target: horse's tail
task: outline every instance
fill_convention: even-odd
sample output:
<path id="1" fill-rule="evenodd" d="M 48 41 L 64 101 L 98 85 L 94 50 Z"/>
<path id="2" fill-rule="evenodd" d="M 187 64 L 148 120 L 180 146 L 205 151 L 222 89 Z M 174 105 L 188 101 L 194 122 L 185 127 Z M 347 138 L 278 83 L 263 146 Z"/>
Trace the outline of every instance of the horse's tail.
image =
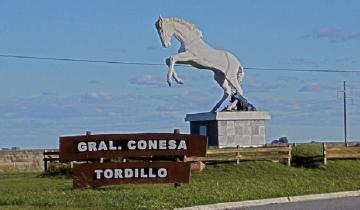
<path id="1" fill-rule="evenodd" d="M 239 84 L 240 84 L 241 86 L 242 82 L 244 75 L 244 69 L 240 63 L 239 66 L 237 74 L 237 79 Z"/>

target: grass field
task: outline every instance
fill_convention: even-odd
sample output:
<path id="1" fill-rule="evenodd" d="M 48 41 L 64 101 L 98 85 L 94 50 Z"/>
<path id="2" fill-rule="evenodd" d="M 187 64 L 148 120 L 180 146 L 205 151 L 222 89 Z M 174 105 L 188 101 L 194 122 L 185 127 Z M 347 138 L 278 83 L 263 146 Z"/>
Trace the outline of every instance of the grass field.
<path id="1" fill-rule="evenodd" d="M 0 173 L 0 209 L 133 209 L 167 209 L 204 204 L 286 196 L 352 190 L 360 190 L 360 160 L 339 160 L 329 161 L 325 168 L 316 157 L 321 153 L 317 145 L 313 146 L 301 145 L 294 149 L 294 168 L 279 163 L 266 161 L 254 161 L 242 162 L 238 165 L 232 162 L 213 165 L 208 165 L 202 173 L 193 173 L 191 183 L 177 188 L 170 184 L 156 185 L 128 185 L 104 187 L 96 189 L 78 190 L 72 189 L 72 180 L 61 176 L 49 177 L 41 177 L 39 173 Z M 308 159 L 302 163 L 301 157 Z"/>

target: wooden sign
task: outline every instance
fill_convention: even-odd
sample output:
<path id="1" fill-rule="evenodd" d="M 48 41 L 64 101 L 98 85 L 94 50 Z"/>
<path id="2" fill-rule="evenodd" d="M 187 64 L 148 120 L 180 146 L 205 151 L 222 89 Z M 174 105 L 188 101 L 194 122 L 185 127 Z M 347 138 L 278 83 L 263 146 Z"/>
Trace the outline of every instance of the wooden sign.
<path id="1" fill-rule="evenodd" d="M 75 188 L 95 187 L 105 185 L 124 184 L 131 183 L 135 184 L 144 183 L 190 183 L 190 163 L 180 162 L 137 162 L 135 163 L 103 163 L 81 164 L 74 166 L 74 175 L 73 184 Z"/>
<path id="2" fill-rule="evenodd" d="M 92 135 L 70 136 L 60 137 L 59 157 L 61 162 L 83 160 L 87 160 L 103 158 L 124 157 L 141 157 L 164 156 L 191 156 L 204 157 L 206 156 L 207 142 L 207 137 L 205 136 L 183 134 L 171 133 L 143 133 L 141 134 L 106 134 Z"/>

